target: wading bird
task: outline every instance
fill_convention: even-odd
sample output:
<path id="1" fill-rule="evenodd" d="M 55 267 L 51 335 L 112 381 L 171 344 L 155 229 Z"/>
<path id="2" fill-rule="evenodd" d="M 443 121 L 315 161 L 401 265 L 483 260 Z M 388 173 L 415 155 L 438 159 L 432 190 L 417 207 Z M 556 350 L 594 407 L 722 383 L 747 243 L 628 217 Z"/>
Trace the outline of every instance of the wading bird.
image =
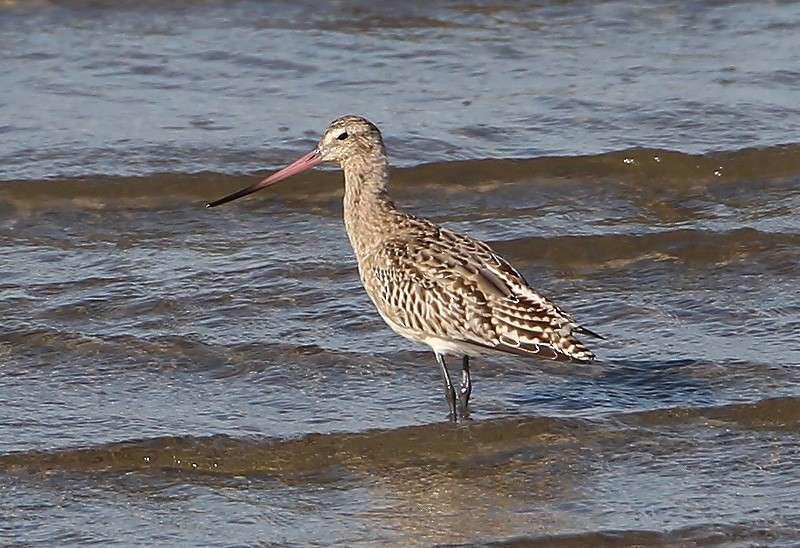
<path id="1" fill-rule="evenodd" d="M 381 134 L 377 127 L 362 116 L 343 116 L 332 122 L 315 148 L 288 166 L 259 182 L 206 205 L 213 207 L 250 194 L 325 162 L 338 163 L 344 171 L 344 224 L 357 260 L 360 278 L 368 295 L 387 324 L 400 335 L 431 348 L 440 367 L 451 417 L 457 419 L 457 402 L 462 418 L 466 412 L 472 388 L 469 364 L 470 356 L 497 352 L 583 363 L 593 362 L 595 355 L 574 337 L 576 333 L 600 337 L 579 324 L 555 304 L 535 291 L 515 269 L 486 244 L 418 217 L 398 211 L 387 192 L 388 162 Z M 444 360 L 447 355 L 462 357 L 462 370 L 458 391 L 453 385 Z"/>

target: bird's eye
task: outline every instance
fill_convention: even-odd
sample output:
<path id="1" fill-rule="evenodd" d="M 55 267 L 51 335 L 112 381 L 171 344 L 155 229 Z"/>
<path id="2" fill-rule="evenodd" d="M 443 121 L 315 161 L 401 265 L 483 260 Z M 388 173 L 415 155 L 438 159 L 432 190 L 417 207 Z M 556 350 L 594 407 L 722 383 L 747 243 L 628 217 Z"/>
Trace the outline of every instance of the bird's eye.
<path id="1" fill-rule="evenodd" d="M 338 135 L 337 138 L 339 140 L 344 140 L 348 138 L 348 133 L 345 131 Z"/>

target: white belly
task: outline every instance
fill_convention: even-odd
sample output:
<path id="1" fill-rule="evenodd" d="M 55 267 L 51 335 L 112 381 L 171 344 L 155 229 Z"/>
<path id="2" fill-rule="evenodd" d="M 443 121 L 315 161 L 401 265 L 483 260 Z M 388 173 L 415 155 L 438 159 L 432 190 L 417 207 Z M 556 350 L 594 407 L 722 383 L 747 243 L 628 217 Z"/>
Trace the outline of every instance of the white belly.
<path id="1" fill-rule="evenodd" d="M 380 308 L 376 307 L 379 313 L 389 327 L 394 331 L 409 340 L 429 346 L 435 353 L 443 355 L 468 356 L 502 353 L 498 351 L 492 351 L 492 349 L 472 344 L 466 341 L 440 337 L 418 331 L 396 323 L 386 316 Z"/>

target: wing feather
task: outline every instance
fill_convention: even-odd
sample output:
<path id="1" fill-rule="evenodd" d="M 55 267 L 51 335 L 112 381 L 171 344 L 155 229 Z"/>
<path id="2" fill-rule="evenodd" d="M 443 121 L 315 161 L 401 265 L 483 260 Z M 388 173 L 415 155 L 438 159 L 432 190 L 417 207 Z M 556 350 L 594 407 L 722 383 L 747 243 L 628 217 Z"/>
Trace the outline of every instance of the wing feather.
<path id="1" fill-rule="evenodd" d="M 428 336 L 460 342 L 489 350 L 568 361 L 591 362 L 595 356 L 573 336 L 577 332 L 592 333 L 579 326 L 574 319 L 529 286 L 521 274 L 485 244 L 415 217 L 407 216 L 419 230 L 401 230 L 402 235 L 384 240 L 358 262 L 361 276 L 368 293 L 386 320 L 402 328 L 401 334 L 422 342 Z"/>

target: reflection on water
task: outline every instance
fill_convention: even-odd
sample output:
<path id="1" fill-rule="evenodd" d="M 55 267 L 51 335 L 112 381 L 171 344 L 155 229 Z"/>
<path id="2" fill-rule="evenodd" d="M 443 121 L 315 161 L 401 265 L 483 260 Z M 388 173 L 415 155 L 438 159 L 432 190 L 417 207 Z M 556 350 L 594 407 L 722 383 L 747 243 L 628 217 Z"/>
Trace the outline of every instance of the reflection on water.
<path id="1" fill-rule="evenodd" d="M 618 544 L 640 535 L 668 543 L 675 533 L 636 532 L 643 508 L 655 514 L 651 517 L 661 527 L 680 529 L 707 520 L 712 523 L 725 517 L 729 523 L 798 515 L 796 493 L 781 489 L 768 499 L 747 497 L 745 493 L 760 486 L 766 476 L 792 484 L 798 455 L 794 435 L 800 422 L 800 406 L 794 397 L 753 404 L 691 409 L 675 408 L 651 412 L 616 415 L 603 420 L 557 420 L 522 416 L 453 425 L 446 423 L 349 434 L 312 435 L 294 440 L 265 440 L 214 436 L 206 438 L 162 438 L 50 453 L 22 453 L 0 457 L 0 465 L 6 472 L 73 477 L 77 474 L 140 476 L 135 484 L 110 487 L 123 493 L 160 480 L 157 471 L 170 474 L 175 488 L 184 483 L 240 493 L 244 477 L 268 490 L 343 493 L 351 511 L 372 528 L 371 538 L 392 541 L 410 537 L 423 544 L 472 542 L 481 538 L 525 537 L 530 539 L 551 535 L 557 531 L 628 530 Z M 687 469 L 703 476 L 701 483 L 684 484 Z M 591 546 L 596 540 L 591 534 L 580 542 Z M 761 448 L 746 449 L 756 439 Z M 709 508 L 709 496 L 717 502 Z M 635 501 L 634 507 L 619 501 Z"/>

